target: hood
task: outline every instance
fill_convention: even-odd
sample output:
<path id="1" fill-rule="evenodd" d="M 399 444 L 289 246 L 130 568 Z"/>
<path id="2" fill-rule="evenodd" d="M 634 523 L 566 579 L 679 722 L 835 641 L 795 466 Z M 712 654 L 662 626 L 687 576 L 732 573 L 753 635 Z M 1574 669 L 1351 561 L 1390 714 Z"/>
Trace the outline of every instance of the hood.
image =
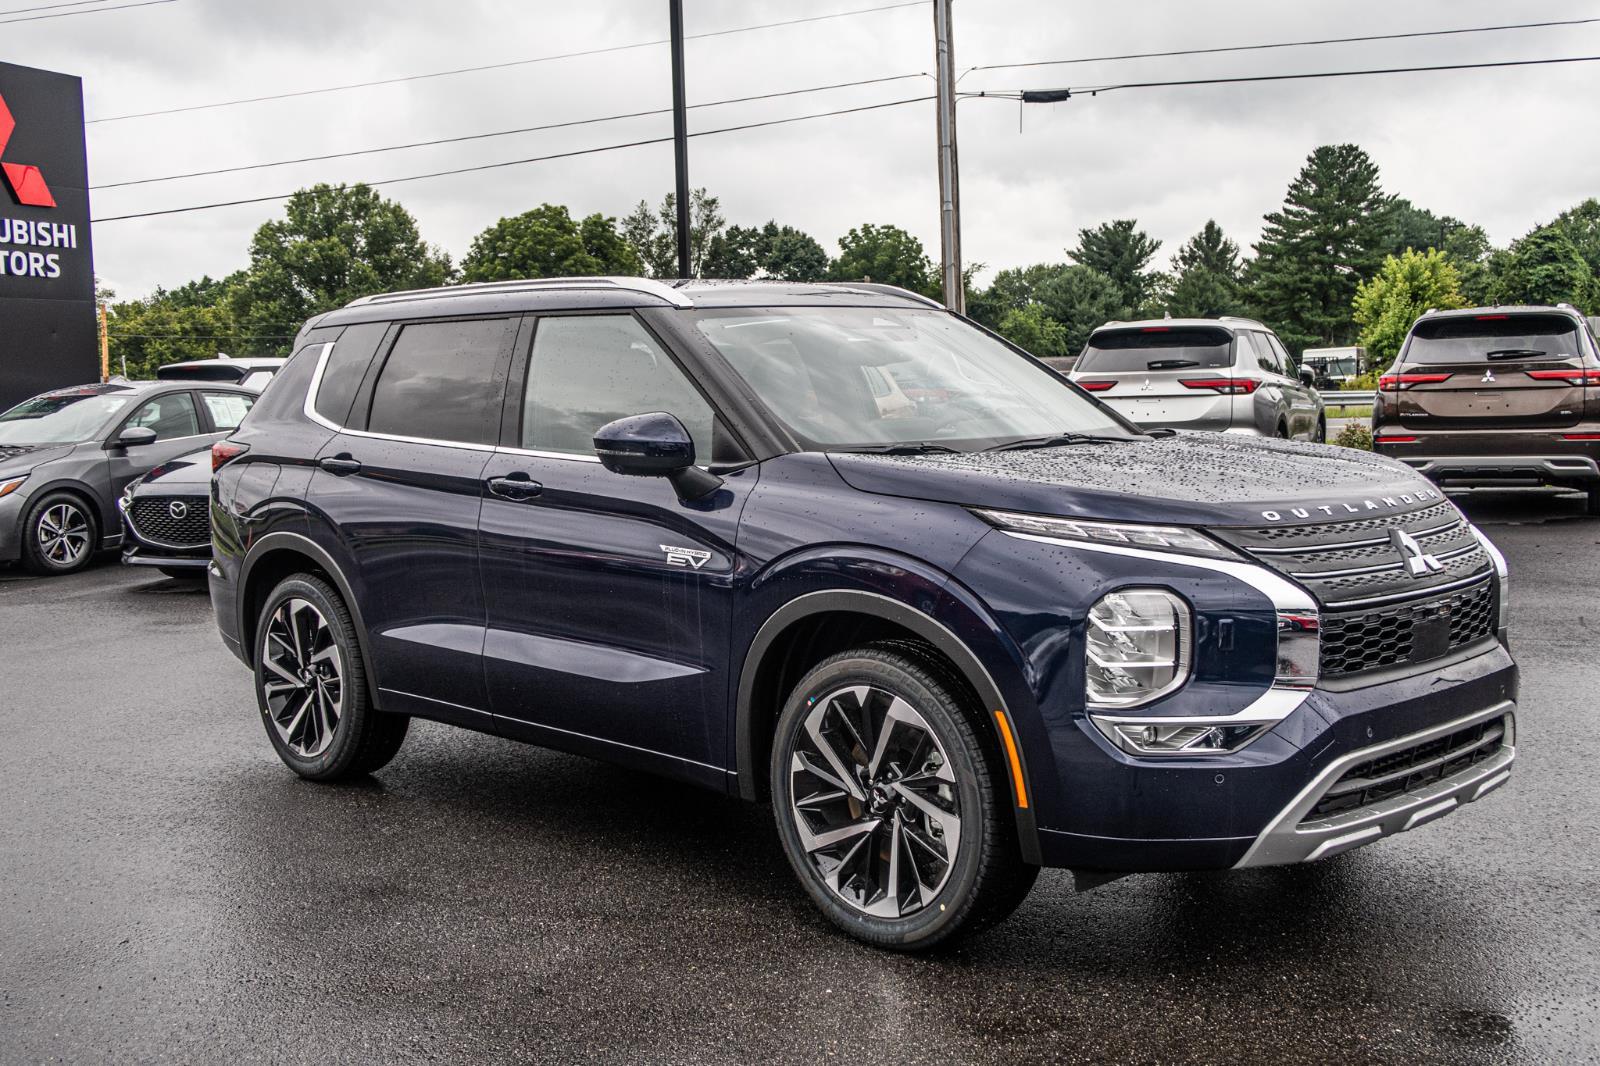
<path id="1" fill-rule="evenodd" d="M 47 444 L 27 446 L 0 445 L 0 479 L 6 479 L 26 474 L 42 464 L 62 457 L 70 452 L 75 446 L 71 444 Z"/>
<path id="2" fill-rule="evenodd" d="M 208 493 L 212 475 L 210 445 L 202 449 L 185 454 L 161 464 L 142 477 L 137 484 L 136 489 L 156 493 L 189 492 Z"/>
<path id="3" fill-rule="evenodd" d="M 988 508 L 1091 519 L 1205 526 L 1259 526 L 1265 522 L 1291 524 L 1409 509 L 1417 503 L 1440 498 L 1437 489 L 1406 465 L 1368 452 L 1219 433 L 1181 433 L 1170 437 L 1114 443 L 1086 443 L 1020 451 L 908 456 L 832 453 L 829 457 L 843 479 L 858 491 Z"/>

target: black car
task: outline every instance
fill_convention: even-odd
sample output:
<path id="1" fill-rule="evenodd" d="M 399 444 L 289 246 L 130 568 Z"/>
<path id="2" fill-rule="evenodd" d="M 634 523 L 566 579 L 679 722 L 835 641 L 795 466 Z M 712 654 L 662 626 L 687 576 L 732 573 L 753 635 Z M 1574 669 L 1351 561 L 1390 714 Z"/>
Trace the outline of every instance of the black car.
<path id="1" fill-rule="evenodd" d="M 209 502 L 212 471 L 210 445 L 165 463 L 130 484 L 117 502 L 125 528 L 121 559 L 125 564 L 155 567 L 171 578 L 202 578 L 211 557 Z"/>
<path id="2" fill-rule="evenodd" d="M 239 430 L 214 446 L 212 601 L 224 641 L 253 670 L 259 715 L 278 757 L 306 779 L 337 780 L 384 767 L 418 716 L 622 763 L 773 805 L 778 837 L 805 891 L 840 928 L 877 945 L 916 949 L 1001 920 L 1023 899 L 1042 865 L 1072 868 L 1086 885 L 1128 872 L 1265 866 L 1321 859 L 1430 822 L 1501 787 L 1512 773 L 1517 669 L 1506 648 L 1505 563 L 1491 543 L 1417 471 L 1367 452 L 1230 434 L 1148 434 L 1000 338 L 923 298 L 886 286 L 589 279 L 501 283 L 367 298 L 307 323 L 292 359 Z"/>
<path id="3" fill-rule="evenodd" d="M 167 364 L 156 369 L 157 380 L 221 382 L 240 385 L 257 393 L 262 392 L 285 363 L 284 358 L 268 357 L 234 358 L 220 355 L 217 359 L 187 361 Z"/>
<path id="4" fill-rule="evenodd" d="M 0 563 L 20 561 L 39 574 L 67 574 L 87 566 L 99 549 L 118 546 L 124 534 L 116 503 L 126 486 L 157 466 L 211 442 L 238 426 L 258 396 L 255 392 L 227 384 L 121 381 L 60 389 L 31 398 L 0 415 Z"/>

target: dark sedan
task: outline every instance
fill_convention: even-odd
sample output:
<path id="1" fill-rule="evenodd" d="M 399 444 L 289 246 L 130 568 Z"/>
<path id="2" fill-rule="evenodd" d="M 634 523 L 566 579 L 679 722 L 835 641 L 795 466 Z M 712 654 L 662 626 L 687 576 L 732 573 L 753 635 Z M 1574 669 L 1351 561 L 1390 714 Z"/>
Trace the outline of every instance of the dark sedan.
<path id="1" fill-rule="evenodd" d="M 121 561 L 129 565 L 155 566 L 168 577 L 202 579 L 211 556 L 211 534 L 209 516 L 209 495 L 212 471 L 209 445 L 163 464 L 129 485 L 118 501 L 125 529 Z"/>
<path id="2" fill-rule="evenodd" d="M 88 565 L 98 550 L 118 546 L 124 533 L 115 502 L 129 483 L 160 465 L 210 443 L 239 426 L 258 394 L 235 385 L 184 382 L 114 382 L 73 387 L 42 394 L 0 414 L 0 563 L 20 561 L 39 574 L 54 575 L 74 572 Z"/>

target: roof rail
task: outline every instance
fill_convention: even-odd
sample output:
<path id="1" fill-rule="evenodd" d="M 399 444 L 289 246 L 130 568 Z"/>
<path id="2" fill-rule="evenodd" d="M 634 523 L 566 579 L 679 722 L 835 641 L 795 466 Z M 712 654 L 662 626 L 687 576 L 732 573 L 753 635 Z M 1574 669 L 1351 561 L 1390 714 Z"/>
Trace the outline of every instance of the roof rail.
<path id="1" fill-rule="evenodd" d="M 609 288 L 634 292 L 655 297 L 680 308 L 694 307 L 692 301 L 680 291 L 653 279 L 613 276 L 587 276 L 564 278 L 523 279 L 438 287 L 373 295 L 359 298 L 346 305 L 351 307 L 441 296 Z"/>
<path id="2" fill-rule="evenodd" d="M 939 301 L 902 287 L 884 283 L 876 283 L 864 281 L 831 283 L 840 288 L 852 288 L 859 291 L 882 295 L 892 295 L 901 296 L 943 310 L 946 306 Z"/>

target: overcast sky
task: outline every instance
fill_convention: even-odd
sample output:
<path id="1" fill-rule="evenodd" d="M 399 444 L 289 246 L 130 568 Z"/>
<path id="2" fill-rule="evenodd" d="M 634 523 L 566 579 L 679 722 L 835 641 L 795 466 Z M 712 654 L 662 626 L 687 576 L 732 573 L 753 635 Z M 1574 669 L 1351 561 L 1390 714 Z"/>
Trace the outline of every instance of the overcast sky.
<path id="1" fill-rule="evenodd" d="M 1374 155 L 1388 191 L 1484 227 L 1501 244 L 1600 189 L 1600 139 L 1593 134 L 1600 64 L 1214 87 L 1132 90 L 1041 107 L 974 98 L 959 105 L 965 256 L 993 269 L 1061 258 L 1080 227 L 1131 216 L 1162 242 L 1161 263 L 1209 217 L 1247 247 L 1310 150 L 1320 143 L 1354 141 Z M 657 40 L 666 35 L 666 0 L 270 0 L 179 0 L 129 10 L 0 25 L 0 60 L 83 75 L 90 119 Z M 88 127 L 91 177 L 96 184 L 646 110 L 670 103 L 668 49 L 654 45 L 603 55 Z M 1361 0 L 1311 5 L 1268 0 L 955 0 L 957 68 L 999 63 L 1600 16 L 1600 4 L 1569 0 Z M 834 250 L 837 237 L 861 222 L 895 223 L 915 233 L 936 257 L 938 228 L 933 104 L 916 104 L 691 140 L 691 182 L 718 195 L 731 222 L 796 224 Z M 932 70 L 930 5 L 920 5 L 688 42 L 688 98 L 692 103 Z M 1006 89 L 1600 54 L 1600 25 L 967 74 L 962 89 Z M 418 217 L 424 236 L 459 258 L 484 226 L 547 201 L 621 216 L 643 197 L 655 203 L 672 185 L 671 145 L 654 145 L 385 187 Z M 670 135 L 669 116 L 652 117 L 94 193 L 96 217 L 284 193 L 317 181 L 375 180 Z M 98 273 L 124 297 L 245 266 L 249 234 L 282 206 L 268 203 L 102 224 L 95 231 Z M 923 96 L 933 84 L 923 78 L 691 111 L 691 131 Z M 882 5 L 892 0 L 686 0 L 689 34 Z M 6 11 L 62 0 L 0 0 Z"/>

